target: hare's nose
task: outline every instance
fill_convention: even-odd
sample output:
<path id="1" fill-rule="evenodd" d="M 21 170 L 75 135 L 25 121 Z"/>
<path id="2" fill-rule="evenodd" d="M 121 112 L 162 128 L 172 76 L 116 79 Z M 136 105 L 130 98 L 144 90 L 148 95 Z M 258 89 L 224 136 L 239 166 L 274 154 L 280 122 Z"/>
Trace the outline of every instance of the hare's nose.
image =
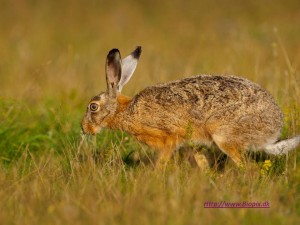
<path id="1" fill-rule="evenodd" d="M 94 135 L 98 133 L 99 133 L 99 132 L 101 129 L 89 123 L 86 123 L 83 119 L 83 122 L 81 124 L 81 129 L 83 134 L 88 135 Z"/>
<path id="2" fill-rule="evenodd" d="M 83 119 L 81 123 L 81 128 L 82 134 L 84 134 L 85 135 L 90 133 L 89 129 L 87 128 L 90 128 L 86 125 L 88 125 L 85 121 L 85 119 Z"/>

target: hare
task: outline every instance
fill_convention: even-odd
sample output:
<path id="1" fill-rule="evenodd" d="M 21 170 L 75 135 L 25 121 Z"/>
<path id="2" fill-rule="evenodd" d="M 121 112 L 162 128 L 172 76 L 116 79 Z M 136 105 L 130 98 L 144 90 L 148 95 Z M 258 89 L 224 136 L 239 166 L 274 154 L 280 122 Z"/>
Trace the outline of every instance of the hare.
<path id="1" fill-rule="evenodd" d="M 134 136 L 140 141 L 160 151 L 157 166 L 166 165 L 173 152 L 187 141 L 208 146 L 215 145 L 239 166 L 243 166 L 244 162 L 242 153 L 247 150 L 263 150 L 267 153 L 277 155 L 284 154 L 297 147 L 300 142 L 300 136 L 285 140 L 278 141 L 283 124 L 283 115 L 270 93 L 257 84 L 252 82 L 247 79 L 235 76 L 207 75 L 198 75 L 146 88 L 133 97 L 128 97 L 121 94 L 122 88 L 130 79 L 136 67 L 141 54 L 141 48 L 139 45 L 131 54 L 122 60 L 118 49 L 113 49 L 108 53 L 105 66 L 107 90 L 92 98 L 81 123 L 83 134 L 97 134 L 102 128 L 117 129 L 124 131 Z"/>

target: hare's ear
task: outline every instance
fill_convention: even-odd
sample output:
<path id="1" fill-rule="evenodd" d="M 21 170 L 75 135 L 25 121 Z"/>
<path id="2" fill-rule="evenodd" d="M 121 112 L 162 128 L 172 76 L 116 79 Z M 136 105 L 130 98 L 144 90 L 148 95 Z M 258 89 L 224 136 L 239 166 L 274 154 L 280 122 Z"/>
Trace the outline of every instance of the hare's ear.
<path id="1" fill-rule="evenodd" d="M 118 86 L 118 90 L 120 93 L 123 87 L 129 80 L 133 74 L 135 70 L 139 59 L 141 54 L 141 46 L 138 46 L 133 52 L 122 60 L 122 72 L 121 79 Z"/>
<path id="2" fill-rule="evenodd" d="M 107 56 L 105 70 L 106 68 L 106 74 L 107 90 L 110 96 L 116 96 L 117 90 L 118 85 L 121 78 L 122 69 L 121 62 L 121 57 L 120 53 L 118 49 L 112 49 L 108 54 Z"/>

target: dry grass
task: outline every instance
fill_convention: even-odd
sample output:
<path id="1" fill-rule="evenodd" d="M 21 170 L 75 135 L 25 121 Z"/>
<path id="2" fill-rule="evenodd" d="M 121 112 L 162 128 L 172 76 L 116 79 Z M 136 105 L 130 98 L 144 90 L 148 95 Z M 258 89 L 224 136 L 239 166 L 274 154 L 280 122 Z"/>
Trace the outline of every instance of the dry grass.
<path id="1" fill-rule="evenodd" d="M 235 224 L 251 224 L 259 222 L 265 224 L 297 224 L 299 220 L 299 196 L 299 167 L 286 175 L 259 176 L 259 167 L 249 168 L 244 172 L 238 171 L 234 168 L 227 169 L 222 175 L 203 174 L 186 164 L 170 166 L 165 174 L 158 173 L 147 166 L 141 165 L 137 168 L 128 168 L 119 157 L 116 149 L 106 160 L 96 165 L 91 159 L 80 163 L 73 158 L 57 158 L 51 151 L 46 156 L 29 160 L 26 154 L 7 171 L 2 169 L 0 178 L 1 190 L 0 194 L 1 200 L 0 218 L 3 224 L 138 224 L 206 224 L 213 223 L 222 224 L 226 223 Z M 222 201 L 236 202 L 247 201 L 251 202 L 262 201 L 270 201 L 271 209 L 203 209 L 204 201 Z M 69 165 L 63 165 L 67 161 Z"/>
<path id="2" fill-rule="evenodd" d="M 241 75 L 261 84 L 274 95 L 285 114 L 283 137 L 300 134 L 300 76 L 299 72 L 300 58 L 300 22 L 299 0 L 278 1 L 181 1 L 177 0 L 169 2 L 153 1 L 27 1 L 14 0 L 9 2 L 0 1 L 0 197 L 0 224 L 219 224 L 251 224 L 255 223 L 274 224 L 299 224 L 300 204 L 300 184 L 299 149 L 286 156 L 269 158 L 273 164 L 270 170 L 261 174 L 262 164 L 251 161 L 245 171 L 239 171 L 229 163 L 223 173 L 202 172 L 187 163 L 174 160 L 165 173 L 154 172 L 151 164 L 155 156 L 151 151 L 123 133 L 106 131 L 98 136 L 96 142 L 84 144 L 81 155 L 77 155 L 79 143 L 80 121 L 89 98 L 105 88 L 104 65 L 105 56 L 111 48 L 118 47 L 124 57 L 137 45 L 143 45 L 142 57 L 134 77 L 124 89 L 125 94 L 131 95 L 152 84 L 201 73 L 232 74 Z M 271 209 L 203 209 L 204 201 L 270 201 Z M 143 162 L 136 163 L 141 157 Z"/>

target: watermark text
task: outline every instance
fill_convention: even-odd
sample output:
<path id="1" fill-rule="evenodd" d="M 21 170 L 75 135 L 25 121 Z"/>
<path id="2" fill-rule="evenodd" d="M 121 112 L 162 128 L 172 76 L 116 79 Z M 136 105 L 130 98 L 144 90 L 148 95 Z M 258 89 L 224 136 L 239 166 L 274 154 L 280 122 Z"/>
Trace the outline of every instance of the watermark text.
<path id="1" fill-rule="evenodd" d="M 268 201 L 258 202 L 256 201 L 252 202 L 248 201 L 236 202 L 218 201 L 205 201 L 204 204 L 204 208 L 270 208 L 270 202 Z"/>

